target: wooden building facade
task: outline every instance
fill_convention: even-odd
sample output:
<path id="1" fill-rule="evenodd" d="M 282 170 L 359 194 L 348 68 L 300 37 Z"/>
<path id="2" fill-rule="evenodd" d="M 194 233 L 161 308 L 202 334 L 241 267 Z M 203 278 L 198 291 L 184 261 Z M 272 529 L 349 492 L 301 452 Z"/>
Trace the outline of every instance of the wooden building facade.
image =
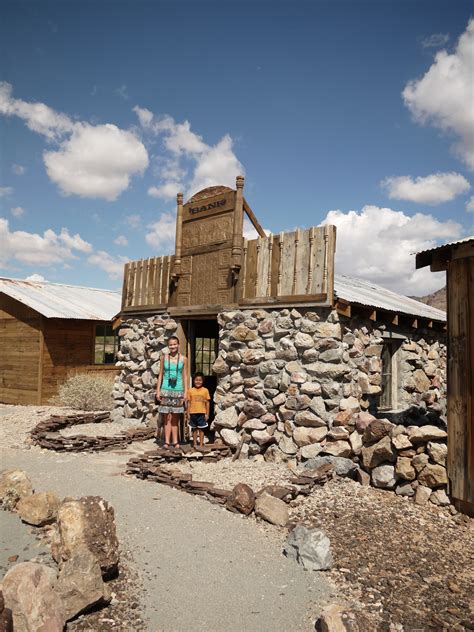
<path id="1" fill-rule="evenodd" d="M 447 271 L 447 303 L 448 315 L 447 322 L 448 342 L 447 392 L 448 402 L 448 473 L 451 496 L 455 499 L 460 509 L 474 516 L 474 236 L 464 240 L 417 254 L 416 261 L 417 268 L 421 268 L 429 265 L 432 271 Z"/>
<path id="2" fill-rule="evenodd" d="M 59 385 L 75 372 L 91 372 L 99 374 L 116 375 L 115 358 L 116 345 L 110 319 L 120 310 L 120 295 L 114 292 L 1 278 L 0 286 L 0 402 L 8 404 L 46 404 L 57 394 Z"/>

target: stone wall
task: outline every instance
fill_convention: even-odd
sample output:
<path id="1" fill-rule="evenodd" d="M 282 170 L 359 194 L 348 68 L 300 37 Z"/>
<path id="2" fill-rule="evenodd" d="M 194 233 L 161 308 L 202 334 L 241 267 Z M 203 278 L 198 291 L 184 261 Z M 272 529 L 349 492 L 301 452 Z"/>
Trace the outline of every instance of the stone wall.
<path id="1" fill-rule="evenodd" d="M 112 417 L 136 418 L 142 421 L 149 421 L 156 417 L 156 409 L 155 394 L 157 377 L 159 369 L 159 359 L 161 350 L 166 346 L 166 339 L 175 334 L 177 329 L 177 323 L 166 314 L 142 319 L 134 318 L 123 322 L 119 331 L 120 343 L 117 366 L 121 367 L 121 374 L 115 379 L 113 394 L 115 405 Z"/>

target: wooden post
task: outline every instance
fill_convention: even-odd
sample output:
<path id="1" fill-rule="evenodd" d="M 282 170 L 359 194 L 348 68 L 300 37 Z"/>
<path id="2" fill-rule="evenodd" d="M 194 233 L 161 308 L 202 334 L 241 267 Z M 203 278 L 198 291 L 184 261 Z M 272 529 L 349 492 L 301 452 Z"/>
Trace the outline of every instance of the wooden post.
<path id="1" fill-rule="evenodd" d="M 273 239 L 273 235 L 270 233 L 268 237 L 268 268 L 267 281 L 266 296 L 271 296 L 271 292 L 272 270 L 272 261 Z"/>
<path id="2" fill-rule="evenodd" d="M 172 279 L 175 280 L 179 277 L 181 265 L 182 239 L 182 226 L 183 204 L 183 194 L 178 192 L 177 197 L 177 210 L 176 227 L 175 250 L 175 257 L 172 276 Z"/>
<path id="3" fill-rule="evenodd" d="M 235 205 L 233 231 L 232 252 L 232 269 L 236 271 L 240 270 L 242 262 L 242 251 L 243 229 L 243 198 L 244 176 L 237 176 L 236 181 L 236 190 Z"/>
<path id="4" fill-rule="evenodd" d="M 311 227 L 309 231 L 309 254 L 308 269 L 308 273 L 306 291 L 307 294 L 311 294 L 313 275 L 313 254 L 314 248 L 315 232 L 314 227 Z"/>

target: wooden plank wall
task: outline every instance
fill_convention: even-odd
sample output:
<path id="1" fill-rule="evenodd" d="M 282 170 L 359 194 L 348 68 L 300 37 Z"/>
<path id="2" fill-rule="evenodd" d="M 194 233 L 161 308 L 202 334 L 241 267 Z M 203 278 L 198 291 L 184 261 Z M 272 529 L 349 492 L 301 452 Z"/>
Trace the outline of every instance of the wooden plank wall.
<path id="1" fill-rule="evenodd" d="M 454 498 L 470 505 L 470 511 L 474 511 L 474 290 L 474 257 L 449 262 L 448 268 L 448 436 L 448 475 L 450 482 L 450 493 Z"/>
<path id="2" fill-rule="evenodd" d="M 37 404 L 38 396 L 38 372 L 40 352 L 40 318 L 39 313 L 4 295 L 0 295 L 0 402 L 15 404 Z"/>
<path id="3" fill-rule="evenodd" d="M 124 269 L 124 278 L 122 298 L 122 310 L 133 307 L 150 308 L 159 305 L 166 305 L 169 299 L 169 291 L 171 264 L 172 256 L 163 256 L 139 260 L 126 263 Z"/>
<path id="4" fill-rule="evenodd" d="M 241 298 L 245 300 L 283 297 L 289 300 L 310 300 L 315 297 L 324 302 L 333 302 L 335 239 L 335 226 L 324 226 L 275 235 L 244 242 L 244 264 L 242 270 L 243 277 Z"/>

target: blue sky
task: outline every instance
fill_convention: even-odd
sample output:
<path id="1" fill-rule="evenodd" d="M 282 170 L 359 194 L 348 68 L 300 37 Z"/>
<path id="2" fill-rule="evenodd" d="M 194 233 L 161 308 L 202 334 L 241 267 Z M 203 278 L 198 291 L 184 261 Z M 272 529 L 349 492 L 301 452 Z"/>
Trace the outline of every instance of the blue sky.
<path id="1" fill-rule="evenodd" d="M 338 226 L 337 271 L 364 277 L 406 294 L 425 294 L 443 285 L 443 277 L 425 270 L 414 273 L 413 252 L 474 233 L 474 25 L 469 1 L 439 1 L 217 2 L 73 2 L 4 2 L 0 34 L 2 65 L 0 69 L 0 275 L 23 278 L 38 274 L 49 281 L 113 288 L 120 288 L 123 261 L 173 252 L 175 194 L 180 189 L 187 195 L 212 183 L 232 185 L 238 173 L 246 174 L 245 196 L 266 229 L 274 232 L 329 222 Z"/>

